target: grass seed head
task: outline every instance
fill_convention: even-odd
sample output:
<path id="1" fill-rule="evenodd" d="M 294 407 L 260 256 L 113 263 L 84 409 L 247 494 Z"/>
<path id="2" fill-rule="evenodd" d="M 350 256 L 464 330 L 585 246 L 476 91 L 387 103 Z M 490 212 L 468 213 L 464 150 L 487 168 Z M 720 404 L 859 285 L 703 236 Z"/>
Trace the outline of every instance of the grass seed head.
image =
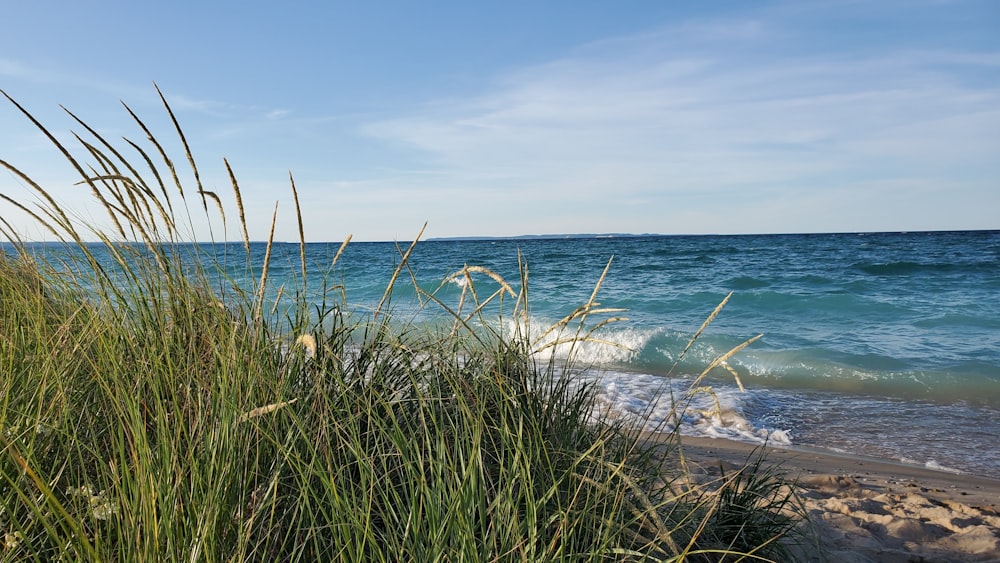
<path id="1" fill-rule="evenodd" d="M 301 335 L 296 339 L 295 344 L 302 347 L 304 350 L 307 358 L 312 358 L 315 356 L 317 349 L 317 345 L 315 337 L 311 334 L 307 333 Z"/>

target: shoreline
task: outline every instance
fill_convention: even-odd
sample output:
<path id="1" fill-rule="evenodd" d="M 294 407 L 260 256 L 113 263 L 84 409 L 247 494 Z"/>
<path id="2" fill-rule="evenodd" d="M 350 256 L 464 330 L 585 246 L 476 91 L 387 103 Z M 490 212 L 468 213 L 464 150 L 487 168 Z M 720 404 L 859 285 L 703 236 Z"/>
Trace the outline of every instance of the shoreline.
<path id="1" fill-rule="evenodd" d="M 888 562 L 917 561 L 1000 561 L 1000 479 L 954 473 L 894 461 L 803 447 L 767 446 L 763 465 L 774 466 L 787 477 L 795 481 L 813 529 L 817 545 L 804 545 L 797 549 L 801 561 Z M 727 471 L 741 468 L 760 446 L 726 439 L 682 436 L 680 442 L 683 455 L 696 476 L 718 477 L 720 464 Z M 664 437 L 649 434 L 644 437 L 652 444 L 663 443 Z"/>

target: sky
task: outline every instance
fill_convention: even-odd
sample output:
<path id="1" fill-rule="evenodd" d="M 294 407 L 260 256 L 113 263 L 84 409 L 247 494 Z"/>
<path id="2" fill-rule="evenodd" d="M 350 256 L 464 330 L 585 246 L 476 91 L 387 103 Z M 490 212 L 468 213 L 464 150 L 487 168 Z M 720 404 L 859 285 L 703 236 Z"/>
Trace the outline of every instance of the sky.
<path id="1" fill-rule="evenodd" d="M 86 162 L 93 162 L 73 134 L 88 135 L 61 105 L 139 162 L 123 137 L 149 148 L 145 135 L 121 104 L 127 104 L 170 151 L 191 196 L 195 182 L 156 89 L 161 90 L 184 131 L 205 188 L 219 194 L 228 210 L 228 225 L 205 230 L 200 202 L 191 198 L 193 237 L 240 238 L 225 157 L 238 179 L 251 239 L 267 239 L 276 203 L 275 240 L 299 240 L 290 176 L 297 187 L 306 240 L 411 240 L 426 222 L 425 238 L 570 233 L 717 234 L 1000 229 L 1000 3 L 993 0 L 643 1 L 437 1 L 209 2 L 182 0 L 163 2 L 53 0 L 7 3 L 0 27 L 0 87 Z M 83 222 L 102 227 L 107 217 L 63 156 L 15 106 L 0 97 L 0 158 L 27 174 Z M 26 239 L 52 238 L 14 207 L 0 200 L 0 214 Z M 0 193 L 30 206 L 38 198 L 17 175 L 0 169 Z"/>

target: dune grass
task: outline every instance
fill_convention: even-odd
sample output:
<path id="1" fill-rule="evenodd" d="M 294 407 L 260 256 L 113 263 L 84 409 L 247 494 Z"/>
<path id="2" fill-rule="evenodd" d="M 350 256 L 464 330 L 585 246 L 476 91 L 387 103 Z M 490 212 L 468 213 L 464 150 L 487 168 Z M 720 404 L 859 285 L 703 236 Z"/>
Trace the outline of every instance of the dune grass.
<path id="1" fill-rule="evenodd" d="M 187 141 L 164 99 L 190 171 L 183 175 L 144 123 L 126 107 L 146 139 L 118 149 L 79 119 L 88 137 L 76 136 L 85 159 L 76 156 L 12 99 L 75 168 L 110 218 L 110 230 L 79 226 L 48 191 L 7 161 L 0 164 L 34 192 L 36 204 L 0 196 L 64 243 L 64 254 L 41 254 L 2 219 L 0 230 L 12 243 L 0 261 L 0 561 L 654 561 L 783 560 L 787 536 L 797 522 L 793 495 L 782 478 L 756 461 L 706 488 L 687 480 L 676 434 L 654 451 L 634 428 L 593 419 L 594 389 L 573 380 L 573 363 L 552 351 L 600 339 L 600 329 L 618 319 L 595 300 L 603 280 L 596 280 L 593 298 L 537 337 L 525 328 L 501 331 L 492 310 L 517 321 L 528 306 L 527 268 L 513 285 L 487 269 L 471 265 L 451 276 L 467 280 L 458 306 L 442 303 L 432 292 L 419 295 L 425 307 L 439 307 L 455 319 L 451 326 L 432 328 L 400 322 L 392 316 L 394 284 L 408 274 L 409 247 L 401 249 L 380 305 L 368 313 L 350 312 L 329 276 L 306 272 L 301 214 L 297 214 L 302 246 L 301 287 L 276 290 L 267 279 L 271 244 L 261 265 L 253 265 L 238 181 L 226 162 L 244 246 L 247 287 L 220 273 L 215 255 L 198 255 L 184 234 L 192 213 L 205 213 L 227 228 L 222 198 L 204 189 Z M 491 278 L 500 288 L 488 295 L 477 292 L 474 276 Z M 323 287 L 321 303 L 309 302 L 304 296 L 309 286 Z M 293 303 L 276 314 L 277 298 Z"/>

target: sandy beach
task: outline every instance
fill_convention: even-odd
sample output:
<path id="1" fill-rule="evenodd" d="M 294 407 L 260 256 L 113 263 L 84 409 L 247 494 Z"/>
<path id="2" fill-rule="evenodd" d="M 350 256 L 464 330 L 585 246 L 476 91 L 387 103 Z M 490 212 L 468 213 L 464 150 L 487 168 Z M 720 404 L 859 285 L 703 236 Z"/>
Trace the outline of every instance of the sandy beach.
<path id="1" fill-rule="evenodd" d="M 814 544 L 798 548 L 800 561 L 819 562 L 933 562 L 1000 561 L 1000 480 L 945 472 L 883 460 L 801 448 L 768 447 L 765 463 L 774 464 L 789 477 L 796 479 L 814 531 Z M 754 452 L 754 445 L 721 439 L 684 437 L 683 451 L 695 473 L 710 477 L 718 475 L 720 463 L 727 470 L 740 467 Z"/>

